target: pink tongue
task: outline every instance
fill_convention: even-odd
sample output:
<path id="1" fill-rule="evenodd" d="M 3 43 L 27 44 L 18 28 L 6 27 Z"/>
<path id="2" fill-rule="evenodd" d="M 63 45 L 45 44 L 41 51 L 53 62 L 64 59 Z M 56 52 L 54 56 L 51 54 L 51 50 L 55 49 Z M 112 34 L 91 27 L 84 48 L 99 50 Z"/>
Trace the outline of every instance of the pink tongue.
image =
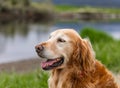
<path id="1" fill-rule="evenodd" d="M 49 66 L 55 63 L 57 60 L 55 58 L 55 60 L 43 62 L 41 63 L 41 67 L 44 68 Z"/>

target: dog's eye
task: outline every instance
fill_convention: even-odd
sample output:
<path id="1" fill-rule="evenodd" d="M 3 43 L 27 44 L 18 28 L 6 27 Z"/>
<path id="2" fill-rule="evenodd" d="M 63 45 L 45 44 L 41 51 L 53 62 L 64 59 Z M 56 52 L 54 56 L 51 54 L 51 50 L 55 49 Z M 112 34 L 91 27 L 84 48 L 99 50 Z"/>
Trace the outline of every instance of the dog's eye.
<path id="1" fill-rule="evenodd" d="M 58 38 L 57 42 L 66 42 L 64 39 Z"/>

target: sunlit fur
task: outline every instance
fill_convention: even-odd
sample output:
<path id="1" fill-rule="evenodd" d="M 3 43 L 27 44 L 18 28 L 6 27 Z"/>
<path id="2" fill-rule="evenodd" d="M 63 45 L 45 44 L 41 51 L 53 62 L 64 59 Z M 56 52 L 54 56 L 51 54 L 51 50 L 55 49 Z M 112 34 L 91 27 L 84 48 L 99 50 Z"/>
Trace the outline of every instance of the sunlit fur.
<path id="1" fill-rule="evenodd" d="M 43 53 L 46 58 L 53 58 L 61 56 L 61 55 L 64 56 L 64 62 L 62 65 L 51 70 L 51 74 L 49 80 L 48 79 L 49 88 L 118 88 L 117 84 L 115 82 L 113 77 L 110 72 L 106 69 L 107 68 L 100 63 L 100 62 L 95 59 L 95 54 L 90 43 L 88 39 L 82 39 L 77 32 L 71 29 L 63 29 L 59 30 L 54 31 L 56 32 L 51 33 L 51 38 L 47 41 L 40 44 L 44 44 L 45 49 L 44 53 Z M 66 42 L 59 44 L 56 41 L 56 40 L 61 37 L 66 41 Z"/>

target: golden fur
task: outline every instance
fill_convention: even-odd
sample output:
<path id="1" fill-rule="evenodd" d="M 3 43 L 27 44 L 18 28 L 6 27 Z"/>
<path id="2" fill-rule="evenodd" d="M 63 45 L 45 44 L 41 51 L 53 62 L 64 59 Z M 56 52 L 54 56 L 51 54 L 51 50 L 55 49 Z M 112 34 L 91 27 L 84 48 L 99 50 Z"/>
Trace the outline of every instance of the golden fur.
<path id="1" fill-rule="evenodd" d="M 44 54 L 46 58 L 57 57 L 61 55 L 64 56 L 64 62 L 62 65 L 51 70 L 51 75 L 48 81 L 49 85 L 49 88 L 118 88 L 117 84 L 115 82 L 113 77 L 110 72 L 106 69 L 107 68 L 100 63 L 100 62 L 95 59 L 95 55 L 91 45 L 88 39 L 82 39 L 77 32 L 71 29 L 60 29 L 62 30 L 57 30 L 51 34 L 51 36 L 49 40 L 40 44 L 36 45 L 38 46 L 43 44 L 46 49 L 46 50 L 44 53 Z M 65 40 L 65 42 L 58 44 L 59 43 L 54 41 L 61 37 Z M 47 53 L 49 54 L 46 54 Z"/>

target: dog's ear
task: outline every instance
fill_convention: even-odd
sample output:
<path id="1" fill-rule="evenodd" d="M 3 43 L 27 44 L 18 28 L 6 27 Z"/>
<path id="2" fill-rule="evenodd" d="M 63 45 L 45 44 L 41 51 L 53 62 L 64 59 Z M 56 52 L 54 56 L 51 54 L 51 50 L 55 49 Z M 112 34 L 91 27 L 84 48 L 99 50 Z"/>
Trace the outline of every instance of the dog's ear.
<path id="1" fill-rule="evenodd" d="M 93 67 L 95 60 L 94 61 L 95 55 L 95 54 L 92 47 L 90 42 L 89 39 L 79 39 L 79 41 L 77 41 L 76 45 L 77 43 L 76 47 L 76 51 L 74 52 L 75 56 L 74 59 L 75 57 L 78 62 L 79 62 L 81 70 L 85 71 L 86 72 L 93 71 L 91 70 L 95 67 Z"/>

